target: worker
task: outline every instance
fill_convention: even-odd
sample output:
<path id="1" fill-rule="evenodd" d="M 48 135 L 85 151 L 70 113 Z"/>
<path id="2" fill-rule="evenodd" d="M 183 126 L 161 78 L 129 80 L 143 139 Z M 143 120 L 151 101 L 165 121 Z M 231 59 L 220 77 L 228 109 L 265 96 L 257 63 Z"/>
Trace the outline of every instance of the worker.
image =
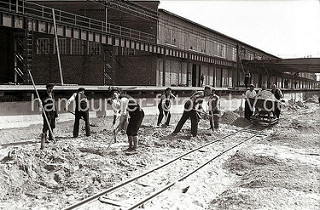
<path id="1" fill-rule="evenodd" d="M 208 101 L 208 107 L 210 123 L 210 129 L 213 131 L 217 131 L 219 130 L 219 126 L 220 114 L 221 114 L 220 109 L 220 103 L 219 96 L 215 94 L 215 89 L 210 87 L 211 86 L 206 86 L 205 89 L 205 95 L 209 96 Z"/>
<path id="2" fill-rule="evenodd" d="M 274 96 L 277 100 L 275 105 L 275 109 L 274 112 L 275 116 L 279 119 L 279 117 L 281 112 L 281 108 L 280 101 L 282 97 L 283 99 L 283 94 L 281 90 L 279 88 L 278 89 L 276 84 L 274 84 L 270 87 L 272 88 L 271 92 L 275 95 Z"/>
<path id="3" fill-rule="evenodd" d="M 197 112 L 197 110 L 201 110 L 202 108 L 201 104 L 203 103 L 204 93 L 203 91 L 197 91 L 191 95 L 184 105 L 184 111 L 182 116 L 177 125 L 175 129 L 171 135 L 174 136 L 176 136 L 183 126 L 187 120 L 188 119 L 190 118 L 191 122 L 191 133 L 193 137 L 197 137 L 199 118 Z"/>
<path id="4" fill-rule="evenodd" d="M 122 103 L 127 107 L 122 107 L 124 108 L 128 111 L 129 115 L 129 124 L 128 124 L 126 133 L 128 138 L 129 148 L 126 150 L 130 152 L 134 152 L 137 150 L 138 144 L 138 132 L 143 120 L 144 116 L 144 112 L 138 102 L 130 96 L 128 95 L 124 95 L 120 96 L 121 99 L 125 98 L 126 99 L 122 101 L 127 101 L 127 103 Z"/>
<path id="5" fill-rule="evenodd" d="M 47 139 L 47 132 L 49 129 L 49 125 L 50 125 L 51 129 L 52 132 L 55 127 L 55 120 L 58 116 L 57 111 L 55 105 L 55 100 L 53 90 L 54 86 L 55 85 L 50 83 L 46 85 L 46 92 L 41 96 L 42 108 L 44 109 L 43 112 L 42 117 L 43 115 L 43 125 L 41 137 L 41 142 L 49 143 L 53 138 L 52 133 L 49 131 L 49 139 Z M 45 118 L 45 116 L 46 114 L 49 124 L 47 122 Z"/>
<path id="6" fill-rule="evenodd" d="M 115 126 L 116 122 L 116 121 L 119 117 L 119 123 L 115 128 L 113 132 L 114 132 L 115 141 L 116 141 L 116 137 L 115 136 L 120 132 L 126 132 L 128 124 L 128 112 L 126 109 L 128 101 L 128 98 L 126 97 L 121 97 L 121 92 L 123 92 L 119 89 L 112 89 L 111 92 L 111 99 L 107 102 L 111 105 L 113 110 L 114 110 L 113 119 L 113 126 Z M 120 118 L 119 116 L 120 114 Z"/>
<path id="7" fill-rule="evenodd" d="M 79 122 L 81 118 L 85 121 L 85 129 L 87 138 L 90 135 L 89 113 L 89 109 L 88 102 L 87 98 L 85 94 L 85 88 L 81 87 L 82 88 L 79 88 L 77 92 L 72 95 L 68 100 L 67 103 L 66 108 L 68 111 L 68 107 L 72 101 L 75 101 L 75 119 L 73 131 L 73 137 L 76 138 L 78 137 L 79 131 Z"/>
<path id="8" fill-rule="evenodd" d="M 250 102 L 250 99 L 254 99 L 256 96 L 257 95 L 255 89 L 254 91 L 255 86 L 252 84 L 250 84 L 249 87 L 250 89 L 246 91 L 245 96 L 245 113 L 244 115 L 246 119 L 250 120 L 252 115 L 253 115 L 253 103 Z"/>
<path id="9" fill-rule="evenodd" d="M 159 105 L 158 103 L 159 115 L 157 123 L 157 126 L 161 126 L 160 125 L 165 114 L 166 118 L 166 121 L 164 125 L 167 126 L 171 125 L 170 124 L 171 115 L 170 111 L 171 105 L 171 100 L 177 98 L 172 94 L 172 90 L 170 87 L 166 88 L 165 92 L 161 95 Z"/>
<path id="10" fill-rule="evenodd" d="M 245 74 L 244 83 L 246 88 L 246 90 L 249 84 L 251 79 L 251 75 L 249 71 L 248 70 Z"/>
<path id="11" fill-rule="evenodd" d="M 202 87 L 203 86 L 205 77 L 203 73 L 201 73 L 200 80 L 200 87 Z"/>

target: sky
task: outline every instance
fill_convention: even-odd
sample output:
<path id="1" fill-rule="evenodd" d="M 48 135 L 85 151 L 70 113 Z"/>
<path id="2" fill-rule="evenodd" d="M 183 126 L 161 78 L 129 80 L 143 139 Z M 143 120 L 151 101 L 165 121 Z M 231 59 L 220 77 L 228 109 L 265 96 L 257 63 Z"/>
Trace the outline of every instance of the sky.
<path id="1" fill-rule="evenodd" d="M 273 0 L 240 0 L 236 1 L 226 0 L 213 0 L 209 1 L 195 0 L 183 1 L 185 0 L 160 0 L 159 8 L 161 8 L 193 21 L 258 48 L 281 58 L 301 58 L 305 57 L 320 58 L 320 0 Z"/>

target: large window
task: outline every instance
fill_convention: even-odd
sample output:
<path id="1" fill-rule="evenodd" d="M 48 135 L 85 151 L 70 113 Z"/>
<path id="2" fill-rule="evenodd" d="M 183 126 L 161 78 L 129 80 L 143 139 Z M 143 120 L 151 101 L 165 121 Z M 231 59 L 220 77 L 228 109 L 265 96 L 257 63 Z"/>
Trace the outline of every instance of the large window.
<path id="1" fill-rule="evenodd" d="M 37 41 L 37 54 L 49 54 L 51 50 L 51 46 L 50 39 L 48 38 L 38 38 Z"/>
<path id="2" fill-rule="evenodd" d="M 135 55 L 135 49 L 127 48 L 122 48 L 122 55 L 127 56 L 131 56 Z"/>
<path id="3" fill-rule="evenodd" d="M 76 39 L 71 39 L 71 48 L 70 52 L 71 50 L 70 54 L 75 55 L 83 55 L 85 51 L 83 50 L 85 49 L 84 46 L 86 45 L 84 45 L 82 40 Z"/>
<path id="4" fill-rule="evenodd" d="M 235 61 L 237 60 L 237 52 L 236 48 L 232 48 L 232 60 Z"/>
<path id="5" fill-rule="evenodd" d="M 100 43 L 90 42 L 89 43 L 89 55 L 100 55 L 101 53 L 101 45 Z"/>
<path id="6" fill-rule="evenodd" d="M 62 55 L 68 54 L 67 53 L 67 39 L 65 38 L 58 38 L 59 53 Z M 55 46 L 54 49 L 54 54 L 56 54 L 56 45 L 53 46 Z M 54 43 L 56 43 L 55 41 Z"/>

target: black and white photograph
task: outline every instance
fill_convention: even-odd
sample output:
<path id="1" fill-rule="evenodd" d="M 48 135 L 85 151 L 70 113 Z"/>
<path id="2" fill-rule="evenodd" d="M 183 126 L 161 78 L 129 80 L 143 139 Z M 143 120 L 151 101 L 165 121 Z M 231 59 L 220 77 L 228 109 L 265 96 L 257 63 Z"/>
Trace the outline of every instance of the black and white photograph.
<path id="1" fill-rule="evenodd" d="M 152 210 L 316 210 L 320 209 L 320 0 L 0 0 L 0 209 L 9 210 L 71 209 L 86 210 L 92 209 L 121 210 L 141 209 Z"/>

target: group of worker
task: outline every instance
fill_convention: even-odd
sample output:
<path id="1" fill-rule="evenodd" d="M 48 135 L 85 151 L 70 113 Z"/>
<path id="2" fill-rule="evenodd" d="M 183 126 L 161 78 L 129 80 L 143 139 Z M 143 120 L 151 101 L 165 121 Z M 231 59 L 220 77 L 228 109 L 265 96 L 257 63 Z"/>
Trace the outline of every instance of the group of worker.
<path id="1" fill-rule="evenodd" d="M 144 112 L 137 100 L 126 94 L 122 93 L 121 89 L 117 88 L 110 88 L 110 97 L 108 101 L 114 111 L 113 118 L 113 134 L 115 138 L 120 131 L 127 133 L 126 134 L 128 139 L 129 147 L 126 151 L 135 151 L 138 146 L 138 133 L 144 117 Z M 214 131 L 219 129 L 220 106 L 219 101 L 219 96 L 215 95 L 215 91 L 211 86 L 206 86 L 203 91 L 194 91 L 185 103 L 182 116 L 171 135 L 174 136 L 179 132 L 187 120 L 191 119 L 191 133 L 193 137 L 197 136 L 199 119 L 205 118 L 210 120 L 210 129 Z M 82 118 L 85 122 L 85 128 L 86 136 L 90 136 L 89 111 L 89 106 L 84 88 L 79 88 L 77 92 L 72 95 L 67 101 L 65 110 L 66 110 L 75 115 L 75 118 L 73 130 L 73 137 L 77 139 L 79 132 L 79 122 Z M 55 122 L 58 115 L 55 105 L 55 99 L 53 91 L 54 84 L 47 84 L 46 87 L 47 91 L 43 94 L 41 98 L 43 110 L 43 127 L 41 137 L 41 142 L 48 143 L 53 140 L 52 132 L 55 127 Z M 176 98 L 172 93 L 172 88 L 167 88 L 160 97 L 160 101 L 158 105 L 159 113 L 157 122 L 157 126 L 170 126 L 171 113 L 170 112 L 172 100 Z M 69 111 L 68 106 L 75 100 L 75 112 Z M 207 101 L 208 110 L 204 112 L 203 105 L 202 107 L 205 97 Z M 161 123 L 165 116 L 165 123 L 161 125 Z M 47 139 L 47 134 L 49 130 L 49 139 Z M 117 120 L 119 122 L 116 127 Z"/>
<path id="2" fill-rule="evenodd" d="M 272 101 L 281 102 L 279 101 L 283 98 L 283 94 L 282 92 L 279 88 L 278 89 L 276 84 L 272 84 L 271 89 L 271 91 L 268 91 L 266 85 L 263 85 L 261 90 L 257 93 L 256 92 L 254 89 L 256 87 L 252 84 L 249 85 L 249 90 L 246 91 L 245 96 L 245 113 L 244 115 L 246 119 L 250 120 L 253 114 L 254 110 L 253 111 L 254 107 L 250 103 L 250 99 L 253 99 L 260 98 Z M 279 119 L 281 111 L 280 106 L 274 106 L 274 108 L 273 113 L 276 118 Z"/>
<path id="3" fill-rule="evenodd" d="M 144 112 L 137 100 L 126 94 L 123 94 L 122 90 L 118 88 L 111 88 L 109 91 L 111 96 L 108 101 L 114 111 L 113 118 L 113 134 L 116 142 L 116 137 L 119 132 L 123 132 L 127 135 L 129 146 L 128 151 L 135 151 L 138 146 L 138 132 L 144 117 Z M 215 89 L 210 86 L 205 86 L 203 91 L 194 91 L 185 103 L 183 113 L 171 136 L 174 136 L 178 134 L 187 120 L 190 119 L 191 123 L 191 134 L 193 137 L 197 136 L 199 119 L 204 118 L 210 120 L 210 129 L 214 131 L 219 129 L 220 107 L 219 96 L 215 94 Z M 66 110 L 75 115 L 73 131 L 73 137 L 77 139 L 79 132 L 79 122 L 81 118 L 85 123 L 85 130 L 86 136 L 90 136 L 89 111 L 89 106 L 84 88 L 79 88 L 77 92 L 72 95 L 68 100 L 66 104 Z M 55 119 L 59 116 L 55 107 L 55 100 L 53 92 L 54 84 L 47 84 L 46 87 L 47 90 L 41 98 L 42 104 L 44 110 L 43 115 L 44 122 L 41 137 L 41 142 L 49 143 L 53 139 L 52 130 L 49 133 L 49 139 L 47 139 L 47 134 L 48 130 L 55 128 Z M 283 96 L 281 90 L 273 83 L 271 91 L 266 90 L 266 85 L 262 86 L 262 90 L 256 94 L 254 85 L 250 84 L 245 94 L 245 118 L 250 120 L 254 111 L 250 103 L 250 99 L 260 98 L 269 99 L 273 96 L 278 102 Z M 161 94 L 158 106 L 159 114 L 157 122 L 157 126 L 165 127 L 170 125 L 171 114 L 170 111 L 172 102 L 176 97 L 172 92 L 172 88 L 168 88 Z M 276 106 L 273 112 L 277 119 L 280 115 L 280 107 Z M 75 112 L 69 111 L 68 106 L 75 100 Z M 202 108 L 205 100 L 208 107 L 206 111 Z M 161 124 L 164 117 L 165 117 L 165 123 Z M 117 127 L 115 123 L 119 120 Z"/>

